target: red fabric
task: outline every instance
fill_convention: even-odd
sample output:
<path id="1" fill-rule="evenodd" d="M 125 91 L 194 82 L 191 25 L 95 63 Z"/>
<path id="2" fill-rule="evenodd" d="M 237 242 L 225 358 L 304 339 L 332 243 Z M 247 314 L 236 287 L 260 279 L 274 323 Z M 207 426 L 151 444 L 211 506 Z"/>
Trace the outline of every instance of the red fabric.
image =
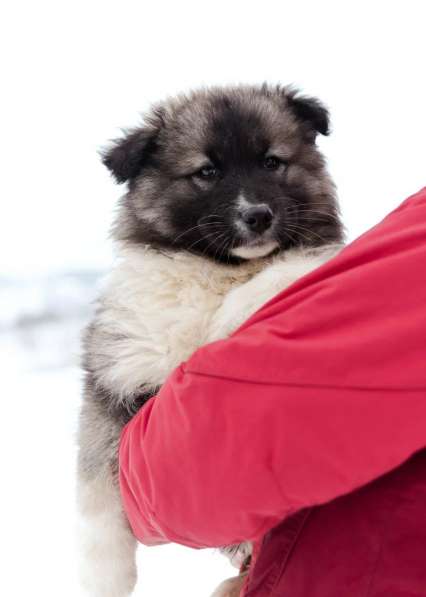
<path id="1" fill-rule="evenodd" d="M 345 248 L 338 256 L 273 298 L 228 338 L 202 347 L 172 373 L 157 395 L 125 426 L 120 443 L 120 481 L 124 507 L 136 537 L 145 544 L 173 541 L 194 547 L 219 546 L 250 539 L 255 541 L 292 514 L 315 505 L 323 504 L 353 491 L 397 467 L 426 444 L 426 383 L 425 354 L 426 316 L 426 188 L 404 202 L 375 227 Z"/>
<path id="2" fill-rule="evenodd" d="M 356 491 L 334 500 L 322 506 L 304 510 L 287 519 L 267 534 L 258 549 L 258 556 L 251 567 L 248 585 L 243 597 L 426 597 L 426 572 L 425 557 L 426 535 L 426 451 L 423 451 L 395 470 Z"/>

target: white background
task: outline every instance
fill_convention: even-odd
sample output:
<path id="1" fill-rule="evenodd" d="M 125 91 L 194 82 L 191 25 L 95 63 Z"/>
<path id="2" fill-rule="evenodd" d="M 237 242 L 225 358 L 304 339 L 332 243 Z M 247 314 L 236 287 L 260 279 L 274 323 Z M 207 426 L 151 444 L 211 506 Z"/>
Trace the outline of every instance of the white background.
<path id="1" fill-rule="evenodd" d="M 344 219 L 350 240 L 374 224 L 403 199 L 426 184 L 425 6 L 423 1 L 329 2 L 244 1 L 114 2 L 94 0 L 15 2 L 3 3 L 0 19 L 1 94 L 0 128 L 1 200 L 0 239 L 0 285 L 3 379 L 1 452 L 2 464 L 2 571 L 0 591 L 9 597 L 37 594 L 77 597 L 73 536 L 74 514 L 74 437 L 80 378 L 75 362 L 78 330 L 86 316 L 83 307 L 95 293 L 95 285 L 76 294 L 74 284 L 62 276 L 72 270 L 105 270 L 111 262 L 111 247 L 106 238 L 116 200 L 121 193 L 99 161 L 97 150 L 124 127 L 139 123 L 139 113 L 164 96 L 202 85 L 242 82 L 290 82 L 321 98 L 330 107 L 334 134 L 320 142 L 338 186 Z M 141 550 L 141 581 L 136 594 L 152 596 L 205 596 L 231 570 L 218 554 L 168 546 Z M 33 327 L 31 342 L 16 328 L 19 317 L 51 312 L 65 304 L 76 316 L 57 325 Z M 55 303 L 46 280 L 55 280 Z"/>

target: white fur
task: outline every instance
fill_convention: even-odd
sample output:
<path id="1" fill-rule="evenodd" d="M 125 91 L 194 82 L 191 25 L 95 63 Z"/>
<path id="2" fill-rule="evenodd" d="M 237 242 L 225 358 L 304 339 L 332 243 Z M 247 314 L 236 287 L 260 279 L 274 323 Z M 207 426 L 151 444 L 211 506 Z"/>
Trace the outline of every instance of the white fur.
<path id="1" fill-rule="evenodd" d="M 90 350 L 104 387 L 110 388 L 124 399 L 140 389 L 142 383 L 148 389 L 162 384 L 172 369 L 188 358 L 197 348 L 208 341 L 206 333 L 213 315 L 222 303 L 223 298 L 231 289 L 244 283 L 268 263 L 263 261 L 249 262 L 238 267 L 224 265 L 184 252 L 159 252 L 146 247 L 122 249 L 119 262 L 109 278 L 102 302 L 102 308 L 97 317 L 97 331 Z"/>
<path id="2" fill-rule="evenodd" d="M 122 510 L 118 488 L 111 485 L 111 478 L 103 477 L 95 480 L 91 483 L 80 483 L 79 492 L 79 504 L 80 514 L 78 530 L 80 547 L 79 553 L 80 561 L 80 573 L 81 585 L 87 596 L 94 597 L 125 597 L 131 594 L 136 584 L 137 574 L 135 557 L 137 544 L 135 539 L 131 532 L 126 518 Z"/>
<path id="3" fill-rule="evenodd" d="M 331 257 L 340 248 L 339 244 L 316 249 L 294 249 L 272 257 L 248 262 L 236 267 L 220 264 L 186 252 L 157 252 L 148 247 L 123 249 L 119 263 L 110 276 L 97 320 L 97 333 L 90 348 L 102 384 L 125 399 L 141 389 L 141 384 L 148 390 L 162 384 L 173 369 L 188 358 L 200 345 L 225 337 L 275 294 Z"/>
<path id="4" fill-rule="evenodd" d="M 243 192 L 240 192 L 238 196 L 236 205 L 237 209 L 243 209 L 253 207 L 253 204 L 248 202 L 246 198 L 245 197 Z"/>
<path id="5" fill-rule="evenodd" d="M 273 250 L 277 248 L 278 244 L 276 241 L 269 241 L 262 244 L 250 245 L 244 245 L 233 249 L 229 252 L 235 256 L 250 260 L 266 256 L 270 254 Z"/>

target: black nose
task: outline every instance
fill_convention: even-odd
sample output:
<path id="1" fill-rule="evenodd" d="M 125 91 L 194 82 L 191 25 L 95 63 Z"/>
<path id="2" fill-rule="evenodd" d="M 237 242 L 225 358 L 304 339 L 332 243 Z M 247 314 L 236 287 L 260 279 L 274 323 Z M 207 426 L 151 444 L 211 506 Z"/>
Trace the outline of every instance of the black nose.
<path id="1" fill-rule="evenodd" d="M 273 212 L 268 206 L 264 205 L 257 205 L 249 208 L 242 212 L 241 217 L 244 222 L 248 227 L 251 230 L 255 232 L 261 233 L 268 229 L 271 225 L 273 217 Z"/>

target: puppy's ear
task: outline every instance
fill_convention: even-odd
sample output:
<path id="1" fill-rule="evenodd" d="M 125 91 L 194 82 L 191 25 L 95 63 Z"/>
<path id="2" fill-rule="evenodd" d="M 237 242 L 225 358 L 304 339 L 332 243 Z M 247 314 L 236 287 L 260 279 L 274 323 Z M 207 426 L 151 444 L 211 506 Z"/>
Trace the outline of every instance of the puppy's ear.
<path id="1" fill-rule="evenodd" d="M 329 113 L 326 107 L 316 98 L 301 95 L 295 90 L 286 91 L 286 96 L 288 105 L 295 115 L 297 119 L 306 125 L 312 139 L 313 141 L 317 134 L 328 135 L 330 132 L 330 122 Z"/>
<path id="2" fill-rule="evenodd" d="M 110 170 L 118 183 L 123 183 L 136 177 L 141 171 L 146 161 L 155 149 L 158 135 L 164 123 L 163 113 L 161 109 L 158 109 L 145 119 L 146 124 L 136 129 L 125 131 L 125 137 L 114 140 L 110 146 L 101 152 L 102 163 Z"/>

